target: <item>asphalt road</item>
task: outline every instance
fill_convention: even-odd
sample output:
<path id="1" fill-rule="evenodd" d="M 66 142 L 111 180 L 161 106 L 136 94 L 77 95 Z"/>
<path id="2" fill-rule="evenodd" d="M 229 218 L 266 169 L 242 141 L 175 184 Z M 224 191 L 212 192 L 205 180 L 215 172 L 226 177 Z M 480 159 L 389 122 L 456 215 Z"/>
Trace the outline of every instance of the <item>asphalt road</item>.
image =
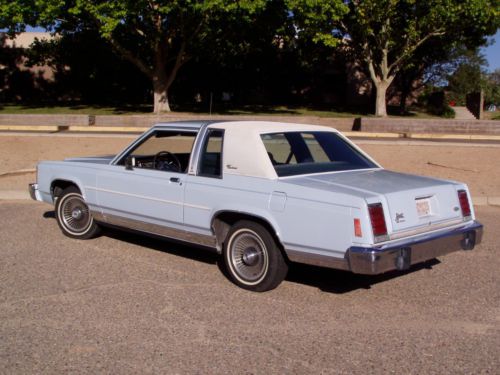
<path id="1" fill-rule="evenodd" d="M 406 273 L 369 277 L 312 267 L 294 266 L 286 281 L 276 290 L 262 294 L 247 292 L 232 285 L 219 270 L 217 256 L 196 248 L 109 230 L 102 237 L 88 241 L 73 240 L 63 236 L 57 227 L 51 206 L 35 202 L 1 201 L 0 206 L 0 374 L 114 373 L 213 374 L 325 373 L 470 374 L 498 374 L 500 370 L 500 259 L 498 245 L 500 238 L 500 208 L 482 206 L 477 213 L 486 228 L 484 242 L 472 252 L 455 253 L 427 263 Z"/>

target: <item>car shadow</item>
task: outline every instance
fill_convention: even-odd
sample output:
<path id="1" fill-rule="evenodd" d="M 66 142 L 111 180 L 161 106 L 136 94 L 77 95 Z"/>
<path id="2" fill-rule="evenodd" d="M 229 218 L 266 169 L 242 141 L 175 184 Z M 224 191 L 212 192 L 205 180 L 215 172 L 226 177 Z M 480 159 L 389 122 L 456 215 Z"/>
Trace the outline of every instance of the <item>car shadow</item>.
<path id="1" fill-rule="evenodd" d="M 332 269 L 296 263 L 290 264 L 286 281 L 311 286 L 328 293 L 341 294 L 348 293 L 360 289 L 370 289 L 373 285 L 420 271 L 424 269 L 430 269 L 441 262 L 435 258 L 426 262 L 412 266 L 409 270 L 388 272 L 380 275 L 364 275 L 356 274 L 346 271 Z M 192 245 L 153 235 L 148 235 L 138 232 L 121 229 L 104 225 L 102 235 L 115 240 L 190 259 L 216 265 L 225 277 L 230 280 L 224 264 L 223 258 L 212 249 Z M 55 211 L 47 211 L 42 216 L 47 219 L 55 219 Z"/>
<path id="2" fill-rule="evenodd" d="M 424 269 L 430 269 L 434 266 L 441 263 L 438 259 L 433 259 L 413 266 L 409 270 L 403 271 L 393 271 L 378 275 L 367 275 L 355 274 L 351 272 L 301 264 L 294 263 L 290 265 L 289 271 L 286 280 L 290 282 L 298 283 L 315 287 L 325 292 L 337 294 L 342 294 L 354 291 L 360 289 L 370 289 L 373 285 L 420 271 Z"/>
<path id="3" fill-rule="evenodd" d="M 51 210 L 53 211 L 47 211 L 43 213 L 43 218 L 48 219 L 55 219 L 55 211 Z"/>
<path id="4" fill-rule="evenodd" d="M 198 246 L 193 246 L 180 241 L 177 241 L 156 236 L 127 230 L 127 231 L 118 228 L 110 227 L 103 227 L 102 235 L 118 241 L 124 242 L 148 248 L 154 250 L 203 262 L 209 264 L 216 264 L 219 257 L 215 250 Z"/>
<path id="5" fill-rule="evenodd" d="M 213 249 L 212 249 L 190 245 L 183 242 L 164 238 L 159 236 L 151 235 L 129 230 L 126 230 L 110 226 L 103 226 L 101 236 L 108 237 L 118 241 L 148 248 L 154 250 L 199 261 L 210 264 L 216 264 L 219 257 Z M 55 211 L 47 211 L 42 215 L 46 219 L 55 219 Z"/>

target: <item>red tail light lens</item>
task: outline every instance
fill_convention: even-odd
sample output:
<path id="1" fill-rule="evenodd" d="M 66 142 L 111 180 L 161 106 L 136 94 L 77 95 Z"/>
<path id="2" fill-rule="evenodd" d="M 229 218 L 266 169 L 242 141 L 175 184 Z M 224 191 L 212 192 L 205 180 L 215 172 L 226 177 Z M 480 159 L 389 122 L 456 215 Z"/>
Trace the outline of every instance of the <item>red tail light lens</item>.
<path id="1" fill-rule="evenodd" d="M 383 207 L 381 203 L 369 204 L 368 207 L 372 228 L 374 237 L 376 241 L 386 239 L 387 235 L 387 229 L 384 214 Z"/>
<path id="2" fill-rule="evenodd" d="M 468 193 L 464 190 L 458 190 L 458 197 L 463 217 L 465 218 L 471 216 L 471 210 L 467 194 Z"/>
<path id="3" fill-rule="evenodd" d="M 356 237 L 362 237 L 362 235 L 361 222 L 359 218 L 355 218 L 354 221 L 354 232 Z"/>

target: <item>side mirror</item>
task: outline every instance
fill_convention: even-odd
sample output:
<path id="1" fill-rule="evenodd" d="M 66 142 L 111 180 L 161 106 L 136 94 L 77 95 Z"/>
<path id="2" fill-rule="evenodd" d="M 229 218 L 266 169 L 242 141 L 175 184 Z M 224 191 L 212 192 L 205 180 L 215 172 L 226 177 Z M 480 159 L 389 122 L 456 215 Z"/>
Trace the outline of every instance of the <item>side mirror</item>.
<path id="1" fill-rule="evenodd" d="M 128 170 L 133 170 L 135 166 L 135 157 L 131 156 L 127 156 L 125 160 L 125 169 Z"/>

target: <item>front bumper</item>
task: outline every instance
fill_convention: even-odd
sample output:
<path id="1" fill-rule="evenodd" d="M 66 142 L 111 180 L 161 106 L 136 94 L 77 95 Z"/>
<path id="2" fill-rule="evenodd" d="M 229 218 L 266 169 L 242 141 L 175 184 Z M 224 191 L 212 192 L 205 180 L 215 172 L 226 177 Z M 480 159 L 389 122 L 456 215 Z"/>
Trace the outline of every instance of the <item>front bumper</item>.
<path id="1" fill-rule="evenodd" d="M 346 256 L 348 263 L 348 267 L 352 272 L 362 274 L 378 274 L 394 270 L 407 270 L 411 265 L 419 263 L 459 250 L 472 250 L 474 246 L 480 243 L 482 239 L 483 225 L 475 220 L 458 228 L 438 232 L 425 235 L 410 239 L 404 239 L 384 245 L 371 247 L 351 247 L 347 252 Z"/>
<path id="2" fill-rule="evenodd" d="M 38 184 L 34 183 L 30 183 L 29 186 L 29 191 L 30 197 L 34 200 L 38 201 L 42 201 L 42 198 L 39 190 L 38 189 Z"/>

